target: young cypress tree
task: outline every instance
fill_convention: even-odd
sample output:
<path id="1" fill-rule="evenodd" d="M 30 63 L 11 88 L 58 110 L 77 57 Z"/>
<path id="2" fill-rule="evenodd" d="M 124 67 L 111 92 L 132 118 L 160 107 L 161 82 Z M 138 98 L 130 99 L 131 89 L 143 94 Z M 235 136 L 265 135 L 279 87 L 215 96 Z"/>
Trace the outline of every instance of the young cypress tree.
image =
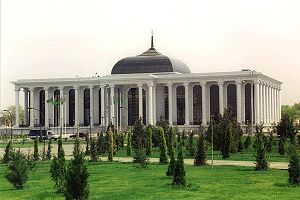
<path id="1" fill-rule="evenodd" d="M 206 165 L 206 156 L 205 143 L 205 139 L 204 135 L 202 131 L 199 131 L 198 137 L 197 150 L 195 158 L 194 163 L 195 166 L 199 166 Z"/>
<path id="2" fill-rule="evenodd" d="M 53 140 L 49 139 L 47 153 L 46 154 L 46 158 L 47 160 L 51 160 L 52 155 L 51 154 L 52 148 L 52 144 L 51 146 L 52 141 Z"/>
<path id="3" fill-rule="evenodd" d="M 8 163 L 12 158 L 12 156 L 13 150 L 11 141 L 9 141 L 6 146 L 4 155 L 2 159 L 2 163 Z"/>
<path id="4" fill-rule="evenodd" d="M 284 155 L 285 153 L 285 143 L 283 138 L 281 135 L 278 145 L 279 145 L 278 150 L 278 151 L 280 155 Z"/>
<path id="5" fill-rule="evenodd" d="M 242 138 L 243 137 L 240 137 L 238 147 L 238 152 L 243 152 L 244 148 L 244 144 Z"/>
<path id="6" fill-rule="evenodd" d="M 146 153 L 147 156 L 150 156 L 152 151 L 152 128 L 149 126 L 147 126 L 146 132 L 147 136 L 147 140 Z"/>
<path id="7" fill-rule="evenodd" d="M 131 143 L 132 139 L 132 134 L 133 133 L 129 132 L 127 134 L 127 156 L 132 156 L 132 147 Z"/>
<path id="8" fill-rule="evenodd" d="M 188 157 L 193 158 L 195 153 L 195 149 L 193 144 L 194 136 L 194 131 L 191 131 L 189 135 L 188 150 Z"/>
<path id="9" fill-rule="evenodd" d="M 76 135 L 74 143 L 73 156 L 75 159 L 75 156 L 79 154 L 81 150 L 80 149 L 80 141 L 77 135 Z"/>
<path id="10" fill-rule="evenodd" d="M 39 160 L 39 155 L 38 144 L 39 142 L 38 137 L 35 137 L 34 144 L 34 160 Z"/>
<path id="11" fill-rule="evenodd" d="M 248 150 L 246 149 L 250 148 L 248 147 L 251 146 L 251 137 L 249 134 L 244 142 L 244 149 Z"/>
<path id="12" fill-rule="evenodd" d="M 97 146 L 96 139 L 92 138 L 91 141 L 90 153 L 91 155 L 91 161 L 97 161 L 99 156 L 98 157 Z"/>
<path id="13" fill-rule="evenodd" d="M 272 153 L 273 148 L 274 138 L 272 132 L 271 132 L 269 137 L 268 140 L 266 147 L 266 152 L 270 153 L 271 151 Z"/>
<path id="14" fill-rule="evenodd" d="M 147 137 L 145 129 L 141 119 L 139 119 L 135 124 L 133 130 L 132 140 L 134 149 L 134 163 L 139 163 L 141 167 L 146 167 L 146 164 L 147 166 L 149 160 L 146 156 L 146 149 L 145 149 L 147 142 Z"/>
<path id="15" fill-rule="evenodd" d="M 77 199 L 79 200 L 88 199 L 89 193 L 88 180 L 89 174 L 87 170 L 87 166 L 86 166 L 83 152 L 80 151 L 79 153 L 75 155 L 74 159 L 72 159 L 68 166 L 68 167 L 65 178 L 66 178 L 65 185 L 65 191 L 64 191 L 66 199 Z"/>
<path id="16" fill-rule="evenodd" d="M 98 155 L 104 154 L 106 151 L 106 143 L 105 138 L 103 134 L 103 131 L 101 131 L 99 138 L 98 136 L 97 145 L 97 149 Z"/>
<path id="17" fill-rule="evenodd" d="M 65 161 L 64 157 L 59 158 L 55 156 L 54 157 L 51 164 L 50 168 L 50 172 L 52 180 L 55 182 L 55 187 L 57 190 L 57 192 L 62 192 L 64 191 L 65 181 L 66 170 Z"/>
<path id="18" fill-rule="evenodd" d="M 114 145 L 113 133 L 110 127 L 108 134 L 108 140 L 109 144 L 108 149 L 108 161 L 113 161 Z"/>
<path id="19" fill-rule="evenodd" d="M 300 167 L 299 156 L 297 154 L 296 149 L 294 146 L 292 149 L 289 165 L 288 168 L 289 177 L 288 182 L 293 185 L 299 185 L 300 183 Z"/>
<path id="20" fill-rule="evenodd" d="M 170 132 L 169 130 L 170 136 L 169 134 L 170 138 L 168 148 L 170 157 L 170 161 L 166 174 L 168 176 L 173 176 L 174 174 L 174 170 L 176 161 L 174 155 L 174 131 L 173 127 L 170 127 Z"/>
<path id="21" fill-rule="evenodd" d="M 184 163 L 182 150 L 182 146 L 180 143 L 179 146 L 178 158 L 175 164 L 174 170 L 173 181 L 173 185 L 182 186 L 186 186 L 185 174 Z"/>
<path id="22" fill-rule="evenodd" d="M 58 140 L 58 156 L 57 154 L 58 159 L 62 159 L 65 160 L 65 154 L 62 144 L 62 137 L 60 136 Z"/>
<path id="23" fill-rule="evenodd" d="M 263 140 L 262 135 L 263 134 L 261 130 L 257 133 L 256 134 L 256 142 L 255 140 L 256 146 L 256 153 L 255 158 L 256 156 L 256 163 L 255 161 L 256 167 L 256 171 L 267 170 L 269 169 L 269 164 L 266 158 L 266 148 L 265 148 Z"/>
<path id="24" fill-rule="evenodd" d="M 88 155 L 90 155 L 90 139 L 89 135 L 87 135 L 85 136 L 86 146 L 86 150 L 85 154 Z"/>
<path id="25" fill-rule="evenodd" d="M 160 141 L 161 139 L 160 144 L 161 142 L 160 147 L 160 163 L 165 164 L 169 163 L 168 162 L 167 147 L 165 138 L 164 133 L 164 132 L 163 128 L 159 127 L 158 129 L 160 136 Z"/>

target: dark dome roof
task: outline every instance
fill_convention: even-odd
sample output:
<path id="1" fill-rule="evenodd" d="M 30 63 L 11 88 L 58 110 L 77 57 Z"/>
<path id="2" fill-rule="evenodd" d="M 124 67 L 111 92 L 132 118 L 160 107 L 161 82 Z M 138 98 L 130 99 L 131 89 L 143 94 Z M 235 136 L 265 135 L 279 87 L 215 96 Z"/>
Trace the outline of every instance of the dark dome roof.
<path id="1" fill-rule="evenodd" d="M 151 44 L 151 48 L 142 54 L 137 56 L 127 57 L 122 59 L 115 64 L 111 72 L 111 74 L 122 74 L 145 73 L 151 73 L 172 72 L 187 73 L 191 73 L 189 69 L 186 64 L 176 59 L 170 58 L 166 56 L 159 53 L 153 46 L 153 35 L 152 37 Z"/>

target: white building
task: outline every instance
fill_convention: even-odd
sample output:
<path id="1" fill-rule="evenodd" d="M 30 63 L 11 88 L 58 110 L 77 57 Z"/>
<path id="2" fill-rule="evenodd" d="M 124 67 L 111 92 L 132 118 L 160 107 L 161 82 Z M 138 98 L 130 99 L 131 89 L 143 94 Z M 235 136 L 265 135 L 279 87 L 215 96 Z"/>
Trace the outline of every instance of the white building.
<path id="1" fill-rule="evenodd" d="M 117 62 L 113 68 L 111 75 L 97 77 L 44 79 L 23 79 L 13 82 L 15 86 L 15 93 L 16 117 L 19 112 L 18 106 L 20 102 L 19 95 L 21 89 L 24 93 L 25 120 L 21 122 L 17 116 L 15 126 L 16 130 L 20 125 L 31 128 L 38 127 L 40 123 L 47 129 L 64 125 L 69 129 L 78 126 L 82 129 L 89 128 L 100 128 L 112 123 L 122 129 L 133 124 L 138 117 L 142 117 L 145 124 L 154 124 L 162 117 L 168 119 L 169 123 L 181 127 L 196 127 L 201 123 L 207 126 L 211 115 L 222 114 L 225 108 L 231 107 L 234 114 L 242 125 L 253 120 L 254 124 L 262 122 L 266 125 L 280 121 L 281 109 L 280 90 L 282 82 L 256 71 L 245 70 L 229 72 L 207 73 L 191 73 L 188 67 L 182 62 L 168 57 L 161 54 L 154 48 L 152 35 L 151 48 L 142 54 L 137 56 L 125 58 Z M 64 103 L 56 106 L 46 101 L 52 99 L 64 99 Z"/>

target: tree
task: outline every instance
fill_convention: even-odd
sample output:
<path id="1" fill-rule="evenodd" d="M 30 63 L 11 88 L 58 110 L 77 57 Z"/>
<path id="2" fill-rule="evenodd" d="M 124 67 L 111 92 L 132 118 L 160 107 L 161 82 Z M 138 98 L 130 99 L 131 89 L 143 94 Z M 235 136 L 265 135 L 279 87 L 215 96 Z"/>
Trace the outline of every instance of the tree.
<path id="1" fill-rule="evenodd" d="M 195 149 L 193 143 L 194 137 L 194 133 L 192 130 L 189 135 L 188 150 L 188 156 L 191 158 L 193 158 L 195 153 Z"/>
<path id="2" fill-rule="evenodd" d="M 279 144 L 278 142 L 279 147 L 278 148 L 278 152 L 280 155 L 284 155 L 285 153 L 285 145 L 283 137 L 280 137 Z"/>
<path id="3" fill-rule="evenodd" d="M 113 161 L 114 146 L 113 133 L 111 128 L 110 127 L 108 134 L 108 143 L 109 141 L 108 150 L 108 161 Z"/>
<path id="4" fill-rule="evenodd" d="M 58 156 L 57 154 L 58 159 L 62 159 L 65 160 L 65 155 L 64 150 L 62 144 L 62 137 L 60 136 L 58 140 Z"/>
<path id="5" fill-rule="evenodd" d="M 86 150 L 85 154 L 88 155 L 90 155 L 90 138 L 87 134 L 85 137 L 86 145 Z"/>
<path id="6" fill-rule="evenodd" d="M 96 139 L 92 138 L 91 141 L 91 145 L 90 149 L 91 159 L 93 161 L 97 161 L 99 156 L 97 155 L 99 155 L 97 151 Z"/>
<path id="7" fill-rule="evenodd" d="M 182 186 L 186 186 L 185 173 L 183 157 L 182 149 L 182 145 L 180 144 L 179 144 L 179 149 L 177 161 L 176 161 L 174 169 L 173 181 L 173 185 Z"/>
<path id="8" fill-rule="evenodd" d="M 158 130 L 160 137 L 160 158 L 159 162 L 163 164 L 167 164 L 168 162 L 167 147 L 165 138 L 164 133 L 164 132 L 163 128 L 160 127 L 156 130 Z"/>
<path id="9" fill-rule="evenodd" d="M 166 174 L 168 176 L 173 176 L 174 174 L 174 170 L 176 161 L 174 155 L 174 142 L 175 138 L 174 135 L 174 131 L 173 127 L 170 127 L 170 132 L 169 130 L 170 136 L 170 138 L 168 148 L 170 157 L 170 161 Z"/>
<path id="10" fill-rule="evenodd" d="M 1 115 L 0 118 L 0 125 L 4 125 L 11 126 L 11 124 L 15 124 L 15 120 L 16 106 L 14 105 L 12 106 L 8 106 L 6 110 L 12 114 L 12 123 L 11 121 L 11 117 L 8 115 L 3 113 L 2 117 Z M 19 120 L 20 122 L 24 121 L 24 111 L 23 107 L 19 105 Z"/>
<path id="11" fill-rule="evenodd" d="M 288 182 L 293 185 L 299 185 L 300 181 L 300 167 L 299 156 L 297 154 L 296 149 L 294 146 L 292 149 L 289 165 L 288 168 L 289 177 Z"/>
<path id="12" fill-rule="evenodd" d="M 151 126 L 147 126 L 146 132 L 147 136 L 147 140 L 146 153 L 147 156 L 150 156 L 152 151 L 152 130 Z"/>
<path id="13" fill-rule="evenodd" d="M 141 167 L 145 167 L 148 163 L 149 159 L 146 156 L 146 149 L 145 149 L 147 142 L 147 134 L 144 128 L 144 126 L 141 119 L 138 119 L 135 124 L 133 128 L 132 143 L 133 143 L 134 153 L 134 163 L 139 163 Z"/>
<path id="14" fill-rule="evenodd" d="M 78 135 L 76 135 L 74 143 L 73 156 L 75 159 L 75 156 L 79 154 L 81 152 L 80 145 L 80 141 Z"/>
<path id="15" fill-rule="evenodd" d="M 132 156 L 132 147 L 131 143 L 132 139 L 132 134 L 133 133 L 129 132 L 127 134 L 127 156 Z"/>
<path id="16" fill-rule="evenodd" d="M 195 158 L 194 163 L 195 166 L 199 166 L 206 165 L 206 157 L 205 142 L 205 138 L 203 132 L 204 132 L 203 127 L 200 127 L 200 131 L 198 133 L 198 138 L 197 149 Z"/>
<path id="17" fill-rule="evenodd" d="M 243 152 L 244 148 L 244 144 L 242 138 L 243 137 L 240 137 L 238 145 L 238 150 L 237 148 L 238 152 Z"/>
<path id="18" fill-rule="evenodd" d="M 6 146 L 4 155 L 2 159 L 2 163 L 8 163 L 12 158 L 12 154 L 13 150 L 11 141 L 9 141 Z"/>
<path id="19" fill-rule="evenodd" d="M 97 151 L 99 155 L 104 154 L 106 150 L 106 143 L 103 133 L 105 131 L 101 131 L 99 138 L 98 136 L 97 145 Z"/>
<path id="20" fill-rule="evenodd" d="M 52 180 L 55 182 L 55 187 L 57 190 L 57 192 L 62 192 L 64 191 L 65 181 L 66 169 L 64 156 L 59 158 L 55 156 L 54 157 L 51 164 L 50 168 L 50 172 Z"/>
<path id="21" fill-rule="evenodd" d="M 51 156 L 52 146 L 51 144 L 52 142 L 51 138 L 48 143 L 48 147 L 46 155 L 46 159 L 49 160 L 51 160 L 52 154 Z"/>
<path id="22" fill-rule="evenodd" d="M 270 135 L 267 142 L 266 147 L 266 151 L 267 153 L 271 153 L 273 149 L 274 139 L 273 134 L 274 133 L 270 132 Z"/>
<path id="23" fill-rule="evenodd" d="M 34 144 L 34 160 L 39 160 L 39 155 L 38 144 L 39 142 L 38 137 L 35 137 Z"/>
<path id="24" fill-rule="evenodd" d="M 65 178 L 66 178 L 65 187 L 65 195 L 66 199 L 76 199 L 81 200 L 88 199 L 89 194 L 88 181 L 89 174 L 86 166 L 83 152 L 79 152 L 81 153 L 76 154 L 74 158 L 75 159 L 72 159 L 68 166 Z"/>
<path id="25" fill-rule="evenodd" d="M 8 165 L 8 170 L 5 175 L 5 178 L 17 189 L 23 189 L 24 185 L 27 181 L 29 176 L 30 171 L 32 170 L 32 165 L 31 165 L 29 160 L 26 159 L 26 155 L 22 154 L 19 149 L 18 151 L 12 152 L 11 154 L 11 158 L 12 158 Z"/>
<path id="26" fill-rule="evenodd" d="M 296 129 L 293 123 L 293 118 L 287 115 L 282 115 L 282 117 L 276 128 L 277 129 L 277 133 L 284 141 L 284 143 L 287 138 L 294 138 L 294 137 L 296 133 Z"/>
<path id="27" fill-rule="evenodd" d="M 255 143 L 256 149 L 256 153 L 255 158 L 256 156 L 256 163 L 255 161 L 256 167 L 254 168 L 258 171 L 264 170 L 268 170 L 269 168 L 269 164 L 266 158 L 266 146 L 265 148 L 264 143 L 262 137 L 263 133 L 262 131 L 263 127 L 261 126 L 256 128 L 257 130 Z"/>

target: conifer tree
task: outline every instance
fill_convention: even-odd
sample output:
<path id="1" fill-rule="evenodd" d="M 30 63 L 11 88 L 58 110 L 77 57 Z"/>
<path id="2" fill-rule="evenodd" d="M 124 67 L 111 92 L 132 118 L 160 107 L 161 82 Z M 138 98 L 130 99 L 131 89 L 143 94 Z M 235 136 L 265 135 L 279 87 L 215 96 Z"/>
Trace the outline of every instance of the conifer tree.
<path id="1" fill-rule="evenodd" d="M 97 146 L 96 139 L 92 138 L 91 141 L 90 153 L 91 155 L 91 161 L 97 161 L 99 156 L 98 157 Z"/>
<path id="2" fill-rule="evenodd" d="M 75 156 L 79 154 L 81 150 L 80 149 L 80 141 L 78 137 L 78 135 L 76 135 L 74 143 L 73 156 L 75 159 Z"/>
<path id="3" fill-rule="evenodd" d="M 51 146 L 52 141 L 53 140 L 49 139 L 47 153 L 46 154 L 46 158 L 47 160 L 51 160 L 52 154 L 51 155 L 52 148 L 52 144 Z"/>
<path id="4" fill-rule="evenodd" d="M 108 149 L 108 161 L 113 161 L 114 145 L 113 133 L 111 129 L 111 127 L 108 132 L 108 140 L 109 144 Z"/>
<path id="5" fill-rule="evenodd" d="M 134 163 L 139 163 L 141 167 L 146 167 L 146 164 L 147 166 L 149 160 L 146 156 L 146 149 L 145 149 L 147 141 L 147 137 L 146 132 L 142 123 L 142 122 L 141 118 L 136 121 L 136 122 L 133 129 L 132 141 L 134 149 Z"/>
<path id="6" fill-rule="evenodd" d="M 147 136 L 147 140 L 146 153 L 147 156 L 150 156 L 152 151 L 152 128 L 149 126 L 147 126 L 146 132 Z"/>
<path id="7" fill-rule="evenodd" d="M 58 140 L 58 153 L 57 157 L 58 159 L 62 159 L 65 160 L 65 154 L 62 144 L 62 137 L 60 136 Z"/>
<path id="8" fill-rule="evenodd" d="M 195 158 L 194 163 L 195 166 L 206 165 L 206 157 L 205 142 L 205 138 L 203 133 L 204 132 L 200 130 L 198 136 L 198 138 L 197 149 Z"/>
<path id="9" fill-rule="evenodd" d="M 188 150 L 188 156 L 191 158 L 193 158 L 195 153 L 195 149 L 193 144 L 194 136 L 194 131 L 191 131 L 189 135 Z"/>
<path id="10" fill-rule="evenodd" d="M 106 150 L 106 143 L 105 138 L 103 134 L 103 131 L 101 131 L 99 138 L 98 136 L 97 145 L 97 151 L 99 155 L 104 154 Z"/>
<path id="11" fill-rule="evenodd" d="M 288 168 L 289 177 L 288 182 L 293 185 L 299 185 L 300 183 L 300 166 L 299 157 L 296 151 L 296 147 L 294 146 L 292 149 L 290 160 Z"/>
<path id="12" fill-rule="evenodd" d="M 38 137 L 35 137 L 34 144 L 34 160 L 39 160 L 39 155 L 38 144 L 39 142 Z"/>
<path id="13" fill-rule="evenodd" d="M 256 163 L 255 161 L 256 167 L 255 169 L 258 171 L 264 170 L 268 170 L 269 168 L 269 164 L 266 158 L 266 146 L 265 148 L 264 143 L 262 137 L 262 127 L 256 134 L 256 142 L 255 140 L 256 146 L 256 153 L 255 158 L 256 156 Z"/>
<path id="14" fill-rule="evenodd" d="M 158 129 L 160 137 L 160 152 L 161 150 L 160 155 L 160 163 L 165 164 L 169 163 L 168 162 L 167 147 L 165 138 L 164 134 L 164 130 L 160 127 Z"/>
<path id="15" fill-rule="evenodd" d="M 251 137 L 249 134 L 244 142 L 244 147 L 246 150 L 250 147 L 248 146 L 251 146 Z"/>
<path id="16" fill-rule="evenodd" d="M 170 161 L 166 174 L 168 176 L 173 176 L 174 174 L 174 170 L 176 161 L 174 155 L 175 154 L 174 151 L 174 131 L 173 127 L 170 127 L 170 132 L 169 130 L 170 136 L 169 134 L 170 138 L 168 148 L 169 153 L 170 157 Z"/>
<path id="17" fill-rule="evenodd" d="M 8 163 L 12 158 L 12 156 L 13 150 L 11 141 L 9 141 L 6 146 L 4 155 L 2 159 L 2 163 Z"/>
<path id="18" fill-rule="evenodd" d="M 88 155 L 90 155 L 90 139 L 89 135 L 87 135 L 85 136 L 86 146 L 86 150 L 85 154 Z"/>
<path id="19" fill-rule="evenodd" d="M 272 153 L 273 148 L 274 138 L 272 132 L 271 132 L 267 142 L 266 148 L 266 152 L 270 153 L 271 151 Z"/>
<path id="20" fill-rule="evenodd" d="M 185 173 L 183 157 L 182 149 L 182 145 L 180 144 L 179 144 L 179 149 L 177 161 L 176 161 L 174 169 L 173 181 L 173 185 L 182 186 L 186 186 Z"/>
<path id="21" fill-rule="evenodd" d="M 278 145 L 279 145 L 278 150 L 278 151 L 280 155 L 284 155 L 285 153 L 285 143 L 283 138 L 281 135 Z"/>
<path id="22" fill-rule="evenodd" d="M 132 147 L 131 143 L 132 139 L 132 135 L 131 137 L 132 133 L 130 132 L 128 132 L 127 135 L 127 156 L 132 156 Z"/>
<path id="23" fill-rule="evenodd" d="M 65 181 L 66 169 L 64 156 L 59 158 L 55 156 L 54 157 L 51 164 L 50 171 L 51 177 L 52 179 L 55 183 L 55 187 L 59 193 L 63 192 L 64 191 Z"/>
<path id="24" fill-rule="evenodd" d="M 88 180 L 89 174 L 87 170 L 87 166 L 86 166 L 83 152 L 80 151 L 80 152 L 75 155 L 74 159 L 72 159 L 68 166 L 65 178 L 66 178 L 65 185 L 65 190 L 64 192 L 66 199 L 76 199 L 81 200 L 88 199 L 89 193 Z"/>
<path id="25" fill-rule="evenodd" d="M 244 144 L 242 138 L 243 137 L 240 137 L 238 147 L 238 152 L 243 152 L 244 148 Z"/>

